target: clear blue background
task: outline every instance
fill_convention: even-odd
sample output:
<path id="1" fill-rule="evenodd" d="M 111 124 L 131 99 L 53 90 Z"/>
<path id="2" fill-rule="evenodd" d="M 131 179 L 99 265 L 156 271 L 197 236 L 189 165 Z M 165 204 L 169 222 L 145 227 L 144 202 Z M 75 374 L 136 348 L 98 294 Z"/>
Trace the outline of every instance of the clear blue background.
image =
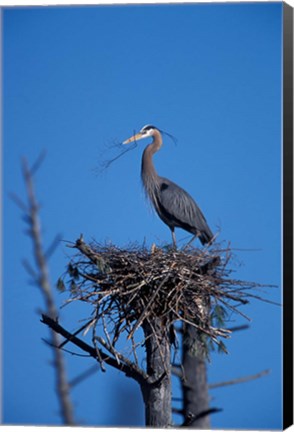
<path id="1" fill-rule="evenodd" d="M 219 240 L 230 243 L 236 254 L 231 263 L 236 278 L 263 283 L 277 284 L 279 288 L 264 290 L 268 300 L 281 301 L 281 67 L 282 3 L 223 4 L 26 8 L 5 9 L 3 19 L 4 172 L 4 278 L 3 282 L 4 350 L 4 422 L 19 424 L 56 424 L 60 422 L 54 390 L 54 378 L 50 350 L 40 339 L 48 336 L 48 331 L 39 321 L 38 309 L 43 305 L 39 289 L 29 284 L 29 277 L 20 263 L 23 258 L 31 258 L 32 251 L 19 210 L 7 195 L 12 191 L 24 198 L 24 187 L 20 169 L 20 158 L 25 155 L 32 164 L 43 149 L 47 149 L 47 158 L 36 176 L 36 189 L 40 201 L 44 242 L 47 247 L 58 232 L 64 239 L 74 241 L 82 232 L 87 240 L 110 241 L 122 247 L 132 242 L 152 244 L 171 241 L 169 229 L 152 213 L 146 203 L 140 182 L 140 157 L 147 140 L 118 160 L 102 175 L 96 175 L 100 162 L 110 157 L 108 147 L 127 138 L 147 123 L 154 124 L 177 137 L 177 146 L 167 137 L 155 161 L 158 172 L 185 187 L 200 205 L 213 231 L 221 230 Z M 281 428 L 281 308 L 254 300 L 243 311 L 252 318 L 249 330 L 235 333 L 228 345 L 229 355 L 214 355 L 209 366 L 209 383 L 223 381 L 271 369 L 271 374 L 258 380 L 211 391 L 213 405 L 224 409 L 211 417 L 212 426 L 219 428 Z M 109 369 L 106 374 L 98 373 L 73 389 L 72 394 L 77 420 L 83 425 L 144 425 L 142 398 L 137 384 Z M 64 271 L 72 251 L 61 244 L 49 263 L 52 285 Z M 70 331 L 80 326 L 81 312 L 70 306 L 60 311 L 62 321 Z M 94 364 L 92 360 L 67 355 L 68 372 L 71 378 Z M 187 238 L 187 232 L 177 231 L 180 246 Z M 56 291 L 56 300 L 60 306 L 67 296 Z M 245 322 L 231 315 L 230 326 Z M 175 387 L 174 396 L 180 396 Z"/>

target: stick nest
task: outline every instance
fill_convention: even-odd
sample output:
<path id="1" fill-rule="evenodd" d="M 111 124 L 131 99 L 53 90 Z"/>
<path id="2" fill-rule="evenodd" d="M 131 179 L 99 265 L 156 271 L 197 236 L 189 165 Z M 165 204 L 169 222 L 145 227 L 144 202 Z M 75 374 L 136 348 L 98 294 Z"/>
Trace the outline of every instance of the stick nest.
<path id="1" fill-rule="evenodd" d="M 193 326 L 205 337 L 225 350 L 225 346 L 219 339 L 230 337 L 230 331 L 224 328 L 226 316 L 231 311 L 241 313 L 238 306 L 248 303 L 248 297 L 257 297 L 247 292 L 258 284 L 239 281 L 230 278 L 230 271 L 226 268 L 232 254 L 229 249 L 216 249 L 212 250 L 191 248 L 187 251 L 168 249 L 161 249 L 154 247 L 150 249 L 136 247 L 121 249 L 113 245 L 103 246 L 96 244 L 86 244 L 81 236 L 74 245 L 78 252 L 68 265 L 66 275 L 59 279 L 58 286 L 60 290 L 69 289 L 71 298 L 67 302 L 78 301 L 87 302 L 93 306 L 93 316 L 86 329 L 93 328 L 95 341 L 99 342 L 111 352 L 122 332 L 127 332 L 129 340 L 133 342 L 133 352 L 137 346 L 134 337 L 137 330 L 147 322 L 159 318 L 167 329 L 176 321 Z M 106 340 L 96 335 L 96 324 L 102 324 Z"/>

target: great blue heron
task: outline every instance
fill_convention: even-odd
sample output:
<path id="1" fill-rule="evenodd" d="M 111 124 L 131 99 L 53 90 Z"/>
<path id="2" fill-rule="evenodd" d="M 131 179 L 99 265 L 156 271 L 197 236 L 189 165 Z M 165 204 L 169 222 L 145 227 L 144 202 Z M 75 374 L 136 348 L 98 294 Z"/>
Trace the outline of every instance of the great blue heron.
<path id="1" fill-rule="evenodd" d="M 188 244 L 190 244 L 198 236 L 203 245 L 210 242 L 213 238 L 213 235 L 202 212 L 193 199 L 186 191 L 171 181 L 158 175 L 153 164 L 153 156 L 160 148 L 162 144 L 162 136 L 159 129 L 151 125 L 146 125 L 139 132 L 122 143 L 125 144 L 145 138 L 149 137 L 153 137 L 153 141 L 145 148 L 142 158 L 141 175 L 144 187 L 147 194 L 157 213 L 164 223 L 168 225 L 171 231 L 174 247 L 176 247 L 175 227 L 179 227 L 194 235 Z"/>

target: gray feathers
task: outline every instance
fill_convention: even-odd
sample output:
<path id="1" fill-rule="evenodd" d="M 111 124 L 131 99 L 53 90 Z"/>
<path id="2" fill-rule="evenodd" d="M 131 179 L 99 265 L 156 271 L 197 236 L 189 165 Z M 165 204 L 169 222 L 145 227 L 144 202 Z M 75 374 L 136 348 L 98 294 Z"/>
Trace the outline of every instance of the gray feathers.
<path id="1" fill-rule="evenodd" d="M 160 190 L 158 200 L 159 207 L 157 211 L 159 215 L 162 219 L 172 230 L 176 227 L 180 227 L 193 234 L 198 236 L 202 244 L 208 243 L 212 239 L 213 235 L 207 224 L 205 217 L 191 196 L 183 189 L 169 180 L 164 178 L 160 178 Z"/>

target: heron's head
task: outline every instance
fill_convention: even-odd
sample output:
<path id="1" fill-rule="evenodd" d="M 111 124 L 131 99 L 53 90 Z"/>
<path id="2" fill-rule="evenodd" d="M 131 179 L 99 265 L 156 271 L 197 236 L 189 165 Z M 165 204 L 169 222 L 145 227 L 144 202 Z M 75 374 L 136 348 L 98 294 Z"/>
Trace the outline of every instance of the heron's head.
<path id="1" fill-rule="evenodd" d="M 140 131 L 140 132 L 132 136 L 128 139 L 123 142 L 123 144 L 128 144 L 134 141 L 136 141 L 152 136 L 157 132 L 159 132 L 159 131 L 155 126 L 149 125 L 145 125 Z"/>

